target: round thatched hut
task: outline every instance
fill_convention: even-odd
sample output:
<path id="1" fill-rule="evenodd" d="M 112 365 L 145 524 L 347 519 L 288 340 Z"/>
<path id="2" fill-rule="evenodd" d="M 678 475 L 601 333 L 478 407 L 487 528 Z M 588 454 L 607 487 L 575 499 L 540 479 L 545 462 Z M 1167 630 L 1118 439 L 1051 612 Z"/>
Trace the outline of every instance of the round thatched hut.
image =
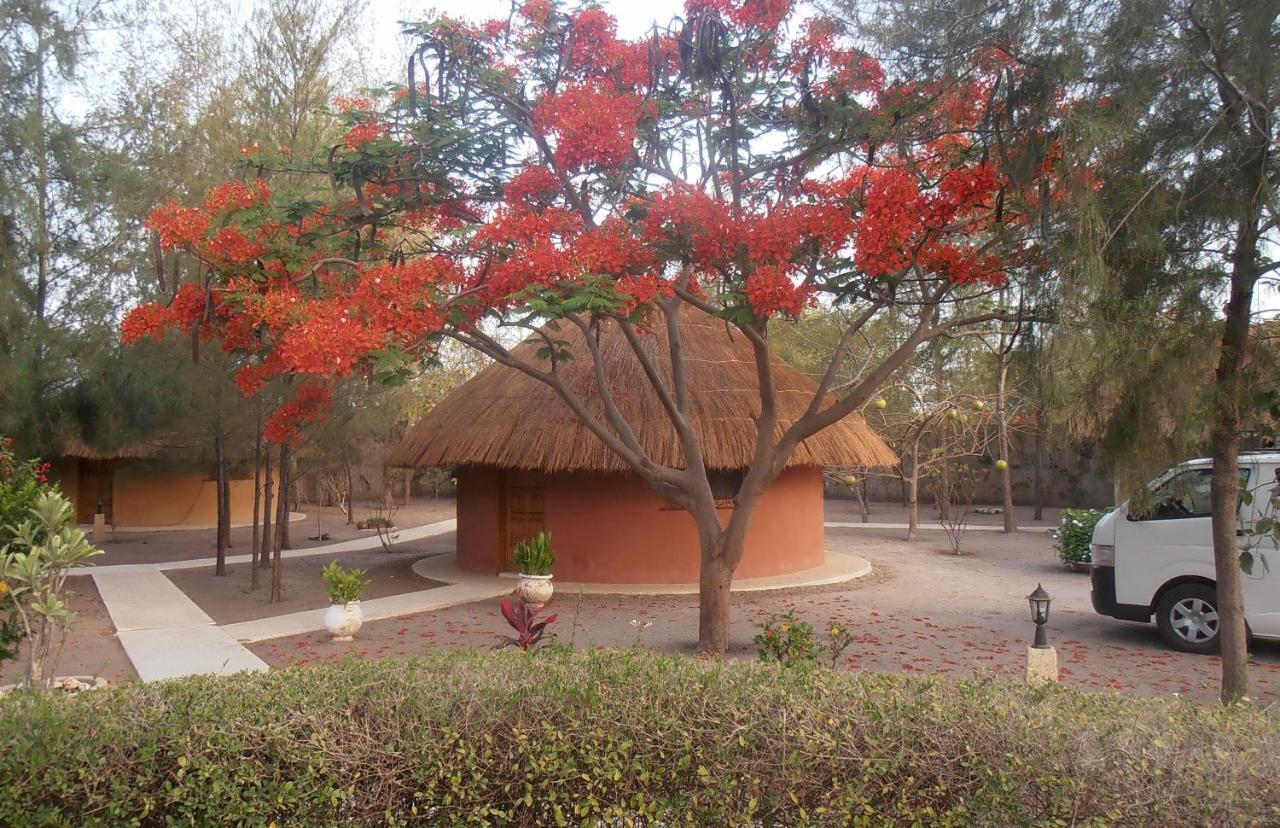
<path id="1" fill-rule="evenodd" d="M 107 524 L 119 529 L 160 528 L 186 529 L 216 526 L 216 482 L 212 471 L 199 471 L 182 462 L 180 453 L 176 448 L 143 442 L 124 446 L 113 450 L 100 450 L 80 440 L 70 440 L 65 444 L 60 456 L 51 461 L 50 479 L 60 484 L 63 494 L 75 505 L 77 523 L 90 525 L 100 509 Z M 252 521 L 254 480 L 250 477 L 233 477 L 229 482 L 230 518 L 233 525 L 247 525 Z"/>
<path id="2" fill-rule="evenodd" d="M 510 554 L 515 543 L 544 529 L 552 533 L 559 580 L 599 583 L 692 583 L 698 581 L 700 551 L 693 518 L 650 488 L 582 424 L 550 387 L 515 369 L 495 363 L 451 393 L 416 424 L 389 456 L 390 465 L 405 467 L 454 467 L 458 485 L 457 562 L 465 570 L 490 574 L 514 569 Z M 823 465 L 880 466 L 898 462 L 890 449 L 859 417 L 851 416 L 804 442 L 758 504 L 737 578 L 782 575 L 821 566 L 823 562 Z M 713 490 L 727 511 L 751 455 L 759 400 L 753 349 L 743 335 L 708 315 L 690 311 L 682 318 L 681 329 L 693 415 L 713 477 Z M 650 457 L 662 464 L 681 466 L 684 457 L 677 436 L 630 345 L 616 326 L 604 325 L 599 342 L 613 397 Z M 564 323 L 552 335 L 567 342 L 572 357 L 557 370 L 597 413 L 603 412 L 594 381 L 594 365 L 577 329 Z M 782 422 L 792 422 L 810 402 L 816 384 L 800 372 L 775 358 L 774 369 Z M 670 356 L 664 333 L 643 338 L 654 364 L 669 383 Z M 517 353 L 531 361 L 543 343 L 537 338 L 520 345 Z"/>

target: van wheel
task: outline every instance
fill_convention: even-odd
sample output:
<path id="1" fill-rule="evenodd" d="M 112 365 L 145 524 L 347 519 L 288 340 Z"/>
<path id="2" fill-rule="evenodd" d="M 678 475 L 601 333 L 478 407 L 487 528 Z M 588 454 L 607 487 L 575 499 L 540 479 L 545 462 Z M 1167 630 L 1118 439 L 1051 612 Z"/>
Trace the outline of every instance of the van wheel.
<path id="1" fill-rule="evenodd" d="M 1171 589 L 1162 596 L 1156 611 L 1157 626 L 1166 643 L 1175 649 L 1185 652 L 1204 654 L 1218 653 L 1219 649 L 1219 620 L 1215 588 L 1195 583 L 1181 585 Z"/>

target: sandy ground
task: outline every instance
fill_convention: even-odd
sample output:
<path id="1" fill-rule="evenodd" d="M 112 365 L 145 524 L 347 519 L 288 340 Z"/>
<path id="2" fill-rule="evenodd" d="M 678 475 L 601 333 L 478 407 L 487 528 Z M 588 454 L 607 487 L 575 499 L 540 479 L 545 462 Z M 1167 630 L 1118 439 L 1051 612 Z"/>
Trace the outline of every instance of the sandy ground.
<path id="1" fill-rule="evenodd" d="M 828 546 L 864 556 L 873 562 L 874 575 L 848 584 L 771 593 L 735 595 L 731 657 L 754 657 L 750 644 L 758 621 L 789 608 L 818 627 L 838 622 L 851 628 L 858 638 L 841 661 L 849 669 L 913 671 L 959 676 L 988 672 L 1019 674 L 1033 629 L 1025 596 L 1040 582 L 1053 597 L 1049 640 L 1057 647 L 1063 681 L 1075 687 L 1156 695 L 1180 694 L 1211 703 L 1216 699 L 1220 660 L 1178 653 L 1164 647 L 1153 626 L 1126 623 L 1095 615 L 1089 603 L 1089 577 L 1059 568 L 1047 534 L 974 532 L 965 536 L 965 556 L 951 555 L 942 531 L 925 531 L 916 543 L 904 543 L 901 530 L 828 529 Z M 354 643 L 334 644 L 318 633 L 250 645 L 269 664 L 299 663 L 419 652 L 428 647 L 489 646 L 506 630 L 497 600 L 366 624 Z M 560 595 L 554 604 L 558 640 L 578 646 L 644 646 L 692 653 L 697 621 L 697 596 Z M 1255 642 L 1251 678 L 1255 698 L 1264 703 L 1280 702 L 1280 645 Z M 851 514 L 844 502 L 829 504 L 828 520 L 848 520 Z"/>
<path id="2" fill-rule="evenodd" d="M 1049 639 L 1058 649 L 1063 681 L 1075 687 L 1156 695 L 1182 694 L 1211 704 L 1215 700 L 1220 660 L 1177 653 L 1164 647 L 1153 626 L 1121 622 L 1095 615 L 1089 603 L 1089 577 L 1058 567 L 1048 534 L 977 531 L 965 535 L 962 556 L 951 555 L 942 532 L 926 529 L 915 543 L 905 543 L 902 530 L 827 529 L 828 547 L 861 555 L 873 562 L 873 575 L 844 585 L 735 596 L 731 658 L 751 658 L 755 623 L 788 608 L 820 628 L 834 621 L 851 627 L 858 638 L 840 662 L 848 669 L 901 670 L 962 676 L 985 672 L 1019 674 L 1032 631 L 1025 596 L 1041 582 L 1053 597 Z M 287 602 L 271 607 L 265 589 L 248 593 L 248 569 L 242 564 L 223 580 L 202 569 L 168 574 L 220 623 L 325 606 L 318 570 L 330 559 L 377 570 L 368 597 L 426 588 L 433 583 L 412 575 L 407 568 L 419 556 L 449 549 L 455 538 L 447 535 L 408 544 L 395 554 L 374 550 L 285 561 Z M 437 612 L 367 623 L 354 643 L 336 645 L 318 633 L 249 645 L 269 663 L 278 665 L 420 652 L 429 647 L 490 646 L 506 628 L 494 600 Z M 692 653 L 697 621 L 697 596 L 559 595 L 552 609 L 560 616 L 553 626 L 560 641 L 578 646 L 643 646 Z M 72 579 L 81 622 L 71 634 L 59 674 L 95 673 L 119 680 L 133 675 L 89 577 Z M 208 555 L 212 532 L 155 534 L 128 550 L 151 561 Z M 1263 703 L 1280 702 L 1280 645 L 1255 641 L 1250 675 L 1254 698 Z M 427 501 L 402 512 L 402 527 L 452 517 L 453 501 Z M 826 508 L 828 521 L 861 521 L 854 502 L 831 500 Z M 890 504 L 872 504 L 872 523 L 904 522 L 905 510 Z M 324 525 L 337 541 L 358 533 L 340 534 L 340 517 Z M 0 684 L 15 679 L 17 665 L 4 665 Z M 998 525 L 1000 516 L 974 516 L 972 524 Z M 1029 510 L 1018 509 L 1019 524 L 1033 529 Z M 1057 514 L 1047 512 L 1041 527 L 1053 524 Z M 934 519 L 926 506 L 920 520 Z"/>
<path id="3" fill-rule="evenodd" d="M 213 567 L 165 571 L 166 575 L 220 625 L 313 609 L 323 609 L 329 604 L 321 571 L 329 562 L 337 560 L 344 567 L 358 567 L 367 570 L 371 580 L 363 595 L 364 600 L 428 589 L 442 584 L 418 576 L 411 571 L 412 564 L 426 555 L 447 553 L 454 548 L 455 534 L 394 545 L 391 552 L 378 549 L 286 559 L 282 562 L 283 602 L 270 604 L 270 568 L 259 569 L 260 587 L 251 592 L 251 572 L 248 563 L 228 566 L 226 577 L 215 577 Z"/>
<path id="4" fill-rule="evenodd" d="M 136 674 L 116 636 L 114 627 L 99 596 L 91 577 L 87 576 L 68 577 L 67 588 L 72 594 L 67 600 L 69 605 L 78 615 L 78 621 L 69 634 L 56 671 L 57 675 L 85 675 L 102 676 L 113 682 L 135 678 Z M 0 664 L 0 686 L 21 680 L 24 669 L 23 663 L 19 661 Z"/>
<path id="5" fill-rule="evenodd" d="M 216 553 L 216 533 L 211 529 L 155 532 L 131 532 L 124 530 L 112 533 L 101 546 L 106 554 L 93 560 L 98 566 L 119 564 L 152 563 L 213 557 Z M 376 535 L 373 530 L 359 530 L 345 523 L 345 513 L 333 507 L 310 506 L 302 504 L 301 511 L 307 518 L 290 523 L 291 544 L 296 548 L 319 545 L 323 542 L 308 539 L 317 536 L 317 514 L 320 522 L 320 532 L 329 534 L 326 544 Z M 410 527 L 452 518 L 455 513 L 455 501 L 450 498 L 417 498 L 407 506 L 400 506 L 393 516 L 399 527 Z M 230 554 L 248 554 L 252 539 L 250 527 L 232 529 Z M 379 504 L 357 503 L 353 514 L 357 522 L 378 513 Z"/>

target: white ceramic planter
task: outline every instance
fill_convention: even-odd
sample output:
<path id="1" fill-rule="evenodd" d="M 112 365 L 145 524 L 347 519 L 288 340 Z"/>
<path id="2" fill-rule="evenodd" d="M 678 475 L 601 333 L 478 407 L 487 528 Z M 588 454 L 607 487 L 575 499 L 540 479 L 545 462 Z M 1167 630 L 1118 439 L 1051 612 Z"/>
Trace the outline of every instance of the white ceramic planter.
<path id="1" fill-rule="evenodd" d="M 333 637 L 333 641 L 351 641 L 363 624 L 363 615 L 359 602 L 355 601 L 344 604 L 331 604 L 325 612 L 323 619 L 325 628 Z"/>
<path id="2" fill-rule="evenodd" d="M 516 591 L 517 595 L 530 607 L 536 609 L 541 607 L 551 600 L 554 589 L 552 582 L 552 575 L 532 575 L 519 573 Z"/>

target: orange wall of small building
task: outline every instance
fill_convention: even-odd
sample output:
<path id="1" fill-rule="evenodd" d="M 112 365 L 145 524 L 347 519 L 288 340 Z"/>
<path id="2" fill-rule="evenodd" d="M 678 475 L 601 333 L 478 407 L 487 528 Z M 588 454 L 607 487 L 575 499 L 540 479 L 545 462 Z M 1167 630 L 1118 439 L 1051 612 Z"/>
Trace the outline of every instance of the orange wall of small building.
<path id="1" fill-rule="evenodd" d="M 695 522 L 685 511 L 673 507 L 637 477 L 624 475 L 568 474 L 545 477 L 545 522 L 557 554 L 556 577 L 561 580 L 600 583 L 690 583 L 698 581 L 699 551 Z M 746 578 L 785 574 L 819 566 L 824 562 L 822 476 L 816 467 L 785 470 L 761 499 L 749 530 L 745 555 L 735 577 Z M 494 469 L 467 468 L 459 471 L 458 520 L 458 561 L 463 568 L 479 572 L 496 572 L 499 524 L 501 520 L 500 474 Z"/>
<path id="2" fill-rule="evenodd" d="M 216 479 L 207 479 L 202 473 L 174 473 L 170 472 L 134 473 L 118 468 L 113 479 L 114 523 L 115 527 L 146 526 L 213 526 L 217 523 L 216 500 Z M 231 524 L 252 523 L 253 479 L 231 479 L 229 483 Z"/>
<path id="3" fill-rule="evenodd" d="M 130 468 L 130 461 L 115 461 L 111 482 L 112 516 L 115 527 L 216 526 L 216 482 L 201 473 L 188 473 L 146 468 Z M 251 524 L 253 513 L 253 479 L 233 479 L 229 481 L 231 522 L 235 525 Z M 50 479 L 60 484 L 64 496 L 76 504 L 79 497 L 79 461 L 64 458 L 52 464 Z"/>

